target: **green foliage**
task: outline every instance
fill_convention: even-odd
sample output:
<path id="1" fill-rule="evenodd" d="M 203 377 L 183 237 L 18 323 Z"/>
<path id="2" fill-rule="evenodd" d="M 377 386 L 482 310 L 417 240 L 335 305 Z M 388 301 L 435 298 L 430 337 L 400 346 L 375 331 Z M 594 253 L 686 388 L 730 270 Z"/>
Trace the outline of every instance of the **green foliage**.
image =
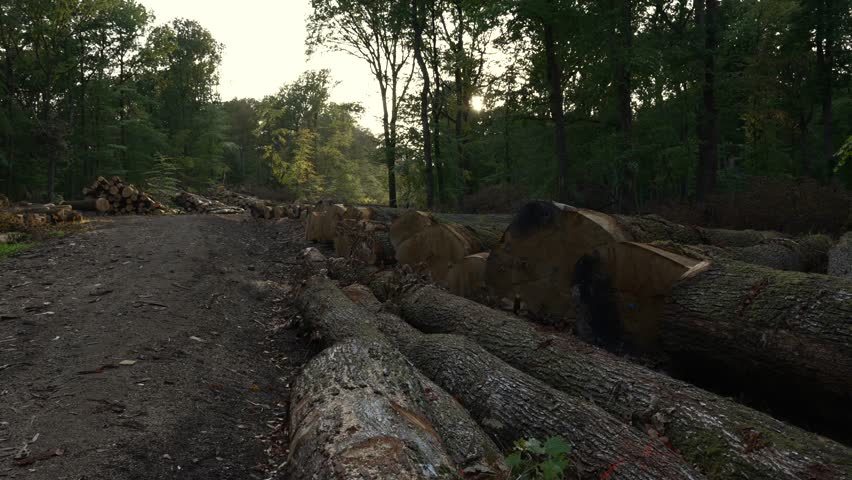
<path id="1" fill-rule="evenodd" d="M 163 201 L 169 200 L 179 192 L 178 170 L 173 160 L 161 155 L 157 155 L 151 168 L 145 174 L 146 179 L 144 188 L 146 192 L 153 196 L 153 198 L 160 199 Z"/>
<path id="2" fill-rule="evenodd" d="M 38 244 L 30 242 L 26 242 L 24 243 L 20 243 L 0 244 L 0 259 L 2 259 L 9 256 L 33 247 Z"/>
<path id="3" fill-rule="evenodd" d="M 565 477 L 566 471 L 569 464 L 567 456 L 571 450 L 571 446 L 562 438 L 558 436 L 548 438 L 544 443 L 533 438 L 525 440 L 519 440 L 515 442 L 515 447 L 512 453 L 506 457 L 506 462 L 511 471 L 512 478 L 518 480 L 559 480 Z"/>

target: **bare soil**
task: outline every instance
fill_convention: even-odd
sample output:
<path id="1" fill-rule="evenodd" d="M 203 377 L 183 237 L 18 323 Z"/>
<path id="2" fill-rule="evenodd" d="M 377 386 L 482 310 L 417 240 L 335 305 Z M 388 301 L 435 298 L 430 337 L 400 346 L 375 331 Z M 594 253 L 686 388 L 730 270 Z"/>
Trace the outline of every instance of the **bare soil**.
<path id="1" fill-rule="evenodd" d="M 307 341 L 287 327 L 295 315 L 288 305 L 299 251 L 304 248 L 302 227 L 294 221 L 259 222 L 244 216 L 179 216 L 171 217 L 126 217 L 94 222 L 91 231 L 48 242 L 0 262 L 0 479 L 214 479 L 282 478 L 276 471 L 286 460 L 286 423 L 290 382 L 312 352 Z"/>

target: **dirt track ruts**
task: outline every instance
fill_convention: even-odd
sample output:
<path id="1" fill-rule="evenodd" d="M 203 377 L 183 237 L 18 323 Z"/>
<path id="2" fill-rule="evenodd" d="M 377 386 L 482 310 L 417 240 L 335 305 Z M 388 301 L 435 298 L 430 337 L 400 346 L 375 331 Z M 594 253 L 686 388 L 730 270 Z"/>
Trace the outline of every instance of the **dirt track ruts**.
<path id="1" fill-rule="evenodd" d="M 274 328 L 290 320 L 285 304 L 288 276 L 301 245 L 301 226 L 292 221 L 258 222 L 243 216 L 178 216 L 174 217 L 125 217 L 95 222 L 91 231 L 50 242 L 0 262 L 0 478 L 56 479 L 269 478 L 269 466 L 287 458 L 271 439 L 286 440 L 286 431 L 279 427 L 286 420 L 289 383 L 310 352 L 293 330 Z M 14 459 L 25 444 L 29 465 Z M 120 365 L 124 360 L 137 361 L 132 365 Z"/>

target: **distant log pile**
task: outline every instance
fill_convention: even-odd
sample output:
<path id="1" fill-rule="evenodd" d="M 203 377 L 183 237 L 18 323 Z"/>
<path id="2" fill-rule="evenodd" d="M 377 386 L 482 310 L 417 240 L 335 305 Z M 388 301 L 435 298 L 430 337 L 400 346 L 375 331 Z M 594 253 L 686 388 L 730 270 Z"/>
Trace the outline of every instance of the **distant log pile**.
<path id="1" fill-rule="evenodd" d="M 2 213 L 17 217 L 22 224 L 28 226 L 32 226 L 72 222 L 78 222 L 82 220 L 82 215 L 73 209 L 72 205 L 65 204 L 61 205 L 45 204 L 19 204 L 2 210 Z"/>
<path id="2" fill-rule="evenodd" d="M 173 198 L 176 205 L 188 212 L 206 214 L 240 214 L 246 212 L 243 208 L 227 205 L 217 200 L 212 200 L 202 196 L 183 191 Z"/>
<path id="3" fill-rule="evenodd" d="M 100 177 L 90 186 L 83 189 L 84 200 L 64 202 L 76 209 L 104 214 L 124 215 L 129 214 L 163 214 L 167 212 L 167 207 L 155 200 L 135 186 L 124 182 L 119 176 L 115 176 L 110 179 Z"/>

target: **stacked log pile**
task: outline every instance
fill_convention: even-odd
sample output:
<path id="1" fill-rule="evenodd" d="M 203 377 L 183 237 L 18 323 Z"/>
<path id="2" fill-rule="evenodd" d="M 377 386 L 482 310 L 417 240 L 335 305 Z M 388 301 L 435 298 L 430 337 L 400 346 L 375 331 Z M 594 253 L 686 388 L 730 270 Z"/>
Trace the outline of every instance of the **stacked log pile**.
<path id="1" fill-rule="evenodd" d="M 347 206 L 335 228 L 334 243 L 336 256 L 353 258 L 369 265 L 389 265 L 395 262 L 395 252 L 390 240 L 390 224 L 401 215 L 402 211 L 398 209 L 372 206 Z"/>
<path id="2" fill-rule="evenodd" d="M 0 210 L 0 214 L 4 215 L 4 223 L 9 223 L 8 227 L 34 227 L 45 225 L 74 222 L 78 222 L 82 220 L 82 216 L 79 211 L 75 211 L 71 205 L 35 204 L 24 203 L 10 206 Z"/>
<path id="3" fill-rule="evenodd" d="M 83 189 L 84 200 L 64 202 L 76 209 L 97 212 L 103 214 L 114 214 L 118 215 L 131 214 L 162 214 L 166 212 L 167 208 L 133 185 L 125 182 L 119 177 L 115 176 L 110 179 L 100 177 L 90 186 Z"/>
<path id="4" fill-rule="evenodd" d="M 244 213 L 244 209 L 225 204 L 217 200 L 213 200 L 202 196 L 183 191 L 176 195 L 173 200 L 176 205 L 188 212 L 206 214 L 237 214 Z"/>

